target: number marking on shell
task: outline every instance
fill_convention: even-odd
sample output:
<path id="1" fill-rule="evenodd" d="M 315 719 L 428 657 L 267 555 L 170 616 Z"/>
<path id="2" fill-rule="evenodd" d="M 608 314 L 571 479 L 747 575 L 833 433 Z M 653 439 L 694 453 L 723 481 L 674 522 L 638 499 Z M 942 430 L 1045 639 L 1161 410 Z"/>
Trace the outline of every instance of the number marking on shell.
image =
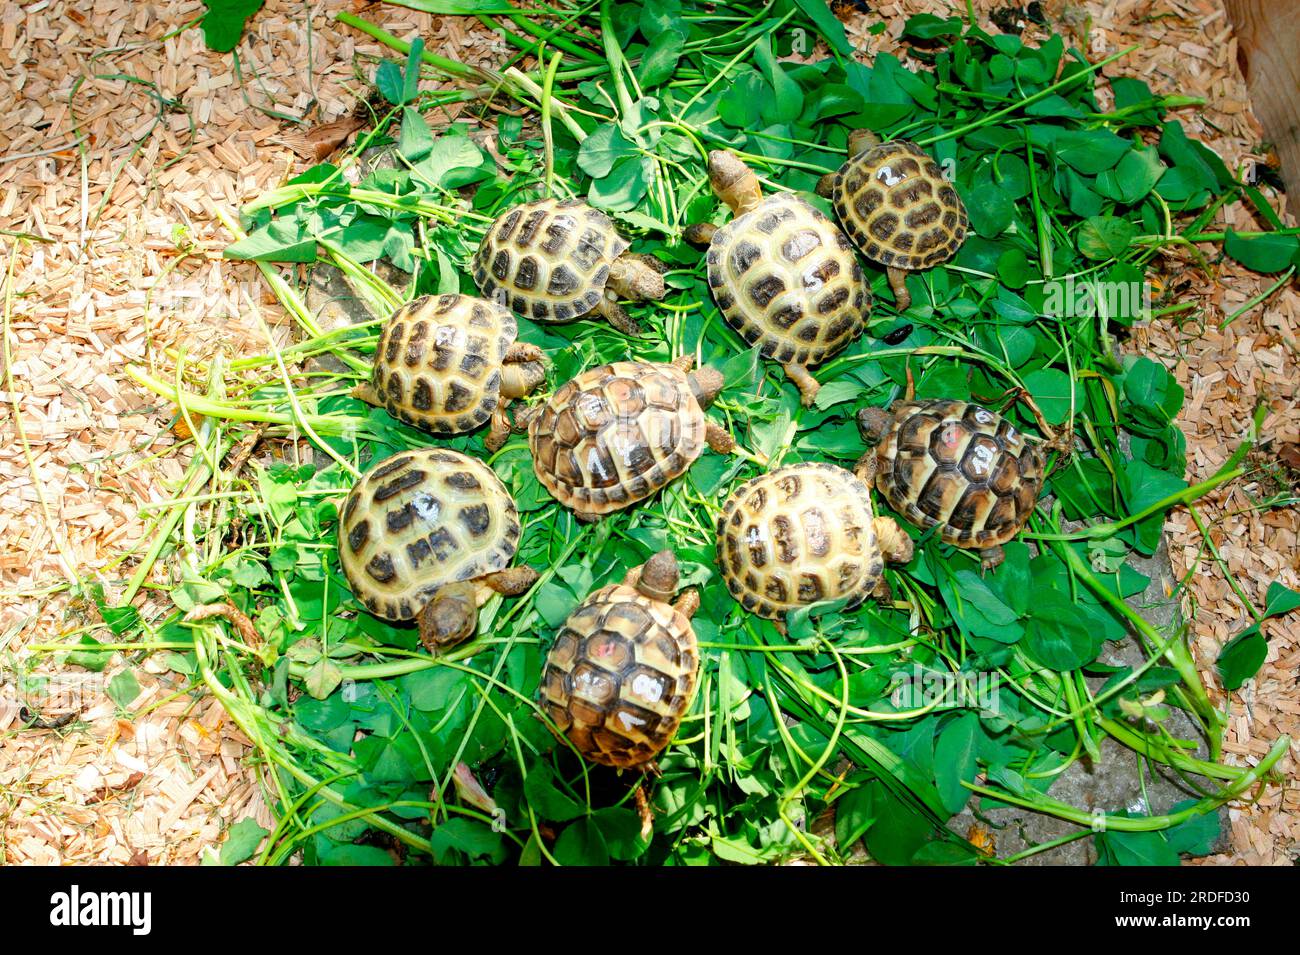
<path id="1" fill-rule="evenodd" d="M 563 504 L 585 513 L 606 514 L 650 496 L 686 471 L 704 449 L 705 416 L 692 392 L 686 374 L 673 365 L 638 362 L 618 362 L 588 370 L 558 389 L 529 426 L 528 437 L 537 476 L 550 493 Z"/>
<path id="2" fill-rule="evenodd" d="M 628 242 L 619 235 L 609 217 L 579 200 L 544 199 L 520 204 L 506 211 L 493 223 L 474 256 L 471 269 L 475 281 L 484 296 L 534 320 L 545 322 L 567 322 L 589 313 L 602 299 L 612 263 L 628 248 Z"/>
<path id="3" fill-rule="evenodd" d="M 1045 464 L 1041 451 L 1002 416 L 967 401 L 930 400 L 896 404 L 894 423 L 877 451 L 877 485 L 892 507 L 922 529 L 939 525 L 943 540 L 961 547 L 985 548 L 1004 543 L 1016 535 L 1030 516 L 1042 488 Z"/>
<path id="4" fill-rule="evenodd" d="M 783 194 L 765 198 L 759 206 L 717 230 L 707 252 L 708 282 L 724 318 L 752 345 L 758 346 L 764 355 L 779 362 L 816 365 L 860 335 L 871 304 L 870 291 L 848 240 L 833 222 L 798 196 Z"/>
<path id="5" fill-rule="evenodd" d="M 370 469 L 354 486 L 340 511 L 339 550 L 341 564 L 354 595 L 375 615 L 395 621 L 411 620 L 431 595 L 444 584 L 476 579 L 510 566 L 521 533 L 517 507 L 499 478 L 484 462 L 447 449 L 424 449 L 397 453 Z"/>
<path id="6" fill-rule="evenodd" d="M 617 583 L 593 592 L 566 621 L 547 657 L 540 691 L 543 707 L 556 728 L 590 761 L 621 768 L 640 765 L 654 758 L 670 742 L 691 704 L 697 684 L 698 654 L 696 638 L 689 620 L 666 603 L 648 598 L 631 587 Z"/>
<path id="7" fill-rule="evenodd" d="M 905 269 L 924 269 L 949 259 L 964 241 L 968 228 L 967 213 L 956 190 L 930 156 L 910 142 L 900 140 L 879 144 L 848 160 L 835 175 L 832 198 L 839 223 L 868 258 L 885 265 Z"/>
<path id="8" fill-rule="evenodd" d="M 870 593 L 883 575 L 884 565 L 872 522 L 874 517 L 867 486 L 852 473 L 830 464 L 808 462 L 780 468 L 742 484 L 727 500 L 717 526 L 717 557 L 727 587 L 745 609 L 776 620 L 792 609 L 817 602 L 848 598 L 847 608 L 857 607 Z"/>
<path id="9" fill-rule="evenodd" d="M 490 418 L 499 401 L 502 359 L 517 335 L 517 321 L 509 311 L 491 302 L 458 294 L 420 297 L 396 311 L 384 327 L 378 343 L 370 385 L 391 415 L 413 426 L 441 435 L 463 433 L 476 429 Z"/>

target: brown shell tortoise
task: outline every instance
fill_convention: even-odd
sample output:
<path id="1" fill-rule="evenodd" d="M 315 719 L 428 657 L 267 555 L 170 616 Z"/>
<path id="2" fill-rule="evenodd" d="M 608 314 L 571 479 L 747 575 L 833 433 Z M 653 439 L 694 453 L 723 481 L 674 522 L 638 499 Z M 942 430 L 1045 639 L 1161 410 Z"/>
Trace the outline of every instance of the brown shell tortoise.
<path id="1" fill-rule="evenodd" d="M 699 606 L 699 596 L 692 588 L 678 596 L 679 566 L 671 550 L 663 550 L 627 574 L 622 583 L 607 585 L 590 594 L 568 618 L 545 659 L 540 692 L 543 709 L 557 730 L 587 760 L 612 767 L 647 769 L 673 738 L 693 701 L 700 657 L 690 619 Z"/>

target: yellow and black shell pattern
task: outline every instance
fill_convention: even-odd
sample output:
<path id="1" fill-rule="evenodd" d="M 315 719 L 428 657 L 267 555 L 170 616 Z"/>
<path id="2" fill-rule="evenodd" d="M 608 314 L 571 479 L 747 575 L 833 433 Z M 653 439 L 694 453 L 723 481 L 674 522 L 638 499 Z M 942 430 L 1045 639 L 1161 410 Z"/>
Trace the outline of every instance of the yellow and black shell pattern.
<path id="1" fill-rule="evenodd" d="M 706 258 L 709 286 L 724 317 L 750 345 L 757 346 L 763 355 L 778 362 L 814 366 L 844 347 L 861 333 L 873 301 L 862 271 L 846 235 L 827 217 L 798 196 L 783 194 L 765 197 L 758 206 L 721 227 L 712 238 Z"/>
<path id="2" fill-rule="evenodd" d="M 1034 508 L 1043 486 L 1045 463 L 1042 452 L 1001 415 L 967 401 L 938 399 L 895 403 L 893 424 L 877 450 L 876 485 L 893 509 L 924 530 L 938 525 L 944 541 L 963 548 L 984 549 L 1005 543 L 1021 530 Z"/>
<path id="3" fill-rule="evenodd" d="M 372 391 L 390 414 L 406 423 L 441 436 L 474 431 L 489 419 L 499 403 L 502 362 L 517 333 L 517 320 L 510 311 L 492 302 L 460 294 L 421 297 L 396 310 L 385 325 L 378 342 L 371 379 Z"/>
<path id="4" fill-rule="evenodd" d="M 741 484 L 726 501 L 717 525 L 717 560 L 728 589 L 746 610 L 771 619 L 781 619 L 787 612 L 818 602 L 846 599 L 846 610 L 858 606 L 873 592 L 883 575 L 884 561 L 873 525 L 874 515 L 868 486 L 853 473 L 828 463 L 806 462 L 782 467 Z"/>
<path id="5" fill-rule="evenodd" d="M 436 590 L 449 583 L 479 579 L 509 566 L 517 549 L 521 531 L 517 507 L 500 479 L 485 463 L 449 449 L 419 449 L 400 452 L 376 464 L 357 481 L 341 509 L 338 539 L 341 565 L 354 595 L 375 615 L 394 622 L 413 619 Z"/>
<path id="6" fill-rule="evenodd" d="M 476 285 L 486 297 L 526 317 L 541 322 L 568 322 L 589 313 L 602 299 L 612 263 L 630 246 L 606 215 L 579 200 L 543 199 L 520 204 L 504 212 L 490 227 L 474 257 L 471 268 Z"/>
<path id="7" fill-rule="evenodd" d="M 626 768 L 643 765 L 659 754 L 671 741 L 691 705 L 696 690 L 699 659 L 696 637 L 689 619 L 670 605 L 643 595 L 633 587 L 617 583 L 595 591 L 569 616 L 546 659 L 540 691 L 543 709 L 558 731 L 566 737 L 584 758 L 603 765 Z"/>
<path id="8" fill-rule="evenodd" d="M 558 389 L 529 423 L 528 439 L 538 479 L 559 502 L 583 514 L 598 515 L 621 509 L 650 496 L 685 472 L 704 450 L 706 419 L 684 372 L 670 363 L 616 362 L 587 370 Z"/>
<path id="9" fill-rule="evenodd" d="M 968 232 L 968 215 L 958 194 L 937 163 L 917 145 L 901 139 L 876 145 L 849 159 L 835 174 L 831 195 L 836 214 L 843 229 L 868 258 L 887 266 L 910 270 L 926 269 L 947 260 L 958 251 Z"/>

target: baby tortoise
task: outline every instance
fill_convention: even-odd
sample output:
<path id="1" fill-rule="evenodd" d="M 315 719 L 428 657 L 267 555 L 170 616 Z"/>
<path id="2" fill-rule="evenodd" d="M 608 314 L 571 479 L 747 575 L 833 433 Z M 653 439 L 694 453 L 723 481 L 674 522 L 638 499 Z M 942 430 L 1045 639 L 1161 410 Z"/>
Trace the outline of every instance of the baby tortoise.
<path id="1" fill-rule="evenodd" d="M 690 621 L 700 603 L 697 591 L 687 590 L 678 597 L 679 567 L 672 550 L 663 550 L 627 574 L 622 583 L 607 585 L 590 594 L 567 619 L 545 661 L 540 691 L 543 709 L 560 734 L 588 761 L 618 768 L 648 768 L 652 760 L 669 744 L 690 707 L 696 689 L 699 660 L 696 637 Z"/>
<path id="2" fill-rule="evenodd" d="M 355 483 L 341 510 L 338 540 L 340 563 L 354 595 L 372 613 L 394 623 L 416 619 L 423 644 L 434 654 L 469 639 L 477 626 L 477 608 L 493 594 L 519 595 L 531 587 L 539 575 L 530 567 L 511 567 L 521 533 L 517 506 L 496 474 L 483 462 L 448 449 L 423 449 L 400 452 L 376 464 Z"/>
<path id="3" fill-rule="evenodd" d="M 804 407 L 810 407 L 820 386 L 808 370 L 840 350 L 861 333 L 871 309 L 871 294 L 846 235 L 827 217 L 795 194 L 781 193 L 763 198 L 756 174 L 731 152 L 715 151 L 709 154 L 709 179 L 716 194 L 734 211 L 734 220 L 721 227 L 699 223 L 686 229 L 686 241 L 707 245 L 707 276 L 714 298 L 726 321 L 766 357 L 780 363 L 787 376 L 798 386 Z"/>
<path id="4" fill-rule="evenodd" d="M 936 162 L 916 145 L 903 139 L 882 143 L 870 130 L 857 130 L 849 136 L 849 158 L 837 171 L 822 178 L 817 188 L 819 194 L 831 199 L 842 227 L 867 257 L 885 266 L 898 311 L 905 311 L 911 304 L 905 271 L 926 269 L 952 258 L 968 233 L 968 216 L 959 195 Z"/>
<path id="5" fill-rule="evenodd" d="M 458 294 L 421 297 L 396 310 L 385 325 L 378 342 L 371 379 L 353 390 L 353 396 L 384 409 L 406 424 L 443 436 L 471 431 L 491 420 L 485 445 L 490 452 L 500 449 L 511 431 L 506 409 L 511 400 L 524 397 L 544 381 L 543 353 L 537 346 L 516 341 L 517 320 L 506 308 L 485 300 Z"/>
<path id="6" fill-rule="evenodd" d="M 485 296 L 532 320 L 547 323 L 569 322 L 595 311 L 628 335 L 639 335 L 641 330 L 618 303 L 618 299 L 657 300 L 664 297 L 663 265 L 657 259 L 628 252 L 629 243 L 617 232 L 610 218 L 580 200 L 542 199 L 519 204 L 504 212 L 490 227 L 474 257 L 471 268 L 475 283 Z"/>

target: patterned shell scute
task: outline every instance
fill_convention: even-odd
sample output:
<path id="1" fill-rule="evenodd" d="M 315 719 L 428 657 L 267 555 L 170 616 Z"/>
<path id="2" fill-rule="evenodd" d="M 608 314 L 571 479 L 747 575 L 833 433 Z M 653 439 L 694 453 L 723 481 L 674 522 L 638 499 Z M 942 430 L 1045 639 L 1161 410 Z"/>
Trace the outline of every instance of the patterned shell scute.
<path id="1" fill-rule="evenodd" d="M 609 217 L 579 200 L 544 199 L 521 204 L 508 210 L 493 223 L 471 262 L 475 282 L 485 296 L 528 318 L 544 322 L 566 322 L 590 312 L 602 299 L 612 263 L 628 248 L 628 242 L 619 235 Z"/>
<path id="2" fill-rule="evenodd" d="M 423 449 L 396 453 L 367 472 L 352 489 L 340 513 L 339 546 L 341 564 L 353 593 L 373 614 L 395 622 L 412 619 L 435 591 L 444 584 L 479 578 L 510 566 L 521 532 L 517 506 L 496 474 L 484 462 L 447 449 Z"/>
<path id="3" fill-rule="evenodd" d="M 874 516 L 867 485 L 853 474 L 834 465 L 810 462 L 782 467 L 744 483 L 727 500 L 717 526 L 717 557 L 727 587 L 746 610 L 777 620 L 788 611 L 820 601 L 848 598 L 846 608 L 856 607 L 873 591 L 882 576 L 884 563 L 873 525 Z"/>
<path id="4" fill-rule="evenodd" d="M 942 539 L 957 546 L 981 549 L 1005 543 L 1019 532 L 1033 510 L 1043 485 L 1045 464 L 1042 452 L 1003 417 L 976 404 L 957 400 L 900 401 L 894 407 L 894 423 L 877 452 L 877 485 L 892 507 L 922 529 L 940 525 Z"/>
<path id="5" fill-rule="evenodd" d="M 690 705 L 696 688 L 698 665 L 697 641 L 689 619 L 667 604 L 644 596 L 631 587 L 617 583 L 593 592 L 566 621 L 547 657 L 540 692 L 546 715 L 587 760 L 621 769 L 642 764 L 654 758 L 671 741 Z"/>
<path id="6" fill-rule="evenodd" d="M 400 308 L 387 322 L 379 340 L 370 385 L 390 414 L 406 423 L 442 436 L 474 430 L 490 418 L 499 401 L 502 359 L 517 335 L 517 319 L 507 309 L 485 300 L 457 294 L 421 297 Z"/>
<path id="7" fill-rule="evenodd" d="M 839 222 L 860 249 L 873 261 L 903 269 L 924 269 L 949 259 L 964 241 L 969 224 L 966 211 L 953 185 L 947 181 L 937 163 L 913 143 L 900 140 L 879 144 L 849 159 L 835 175 L 832 199 Z"/>
<path id="8" fill-rule="evenodd" d="M 716 302 L 728 322 L 750 343 L 777 362 L 816 365 L 848 344 L 861 333 L 871 306 L 871 294 L 852 248 L 844 233 L 828 218 L 799 197 L 787 194 L 767 197 L 755 208 L 716 231 L 707 254 L 708 280 Z"/>
<path id="9" fill-rule="evenodd" d="M 683 371 L 669 363 L 617 362 L 588 370 L 559 388 L 529 424 L 528 440 L 539 480 L 558 501 L 583 513 L 604 514 L 625 507 L 650 496 L 685 472 L 704 449 L 706 420 Z"/>

